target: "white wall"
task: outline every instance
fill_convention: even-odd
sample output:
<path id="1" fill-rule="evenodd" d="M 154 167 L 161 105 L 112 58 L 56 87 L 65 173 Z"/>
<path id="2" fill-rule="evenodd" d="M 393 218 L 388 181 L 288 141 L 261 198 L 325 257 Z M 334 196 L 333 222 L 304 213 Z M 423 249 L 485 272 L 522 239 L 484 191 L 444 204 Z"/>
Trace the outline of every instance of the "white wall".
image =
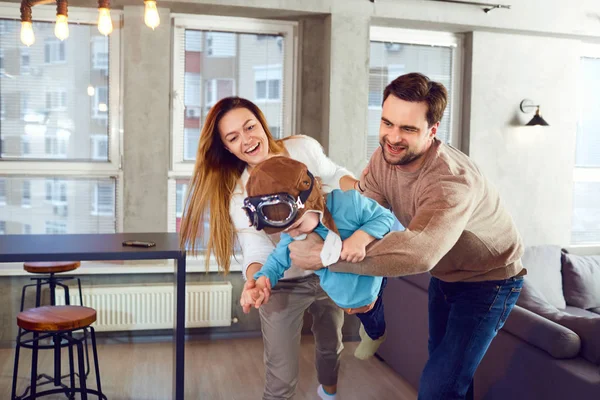
<path id="1" fill-rule="evenodd" d="M 469 148 L 470 155 L 490 180 L 498 187 L 504 202 L 508 206 L 527 245 L 548 244 L 568 245 L 570 238 L 573 175 L 577 113 L 576 97 L 579 53 L 577 40 L 536 37 L 523 35 L 480 32 L 475 32 L 473 36 L 472 81 L 470 104 L 464 105 L 471 108 Z M 542 115 L 550 125 L 549 127 L 523 127 L 533 115 L 520 113 L 519 104 L 525 97 L 541 104 Z"/>

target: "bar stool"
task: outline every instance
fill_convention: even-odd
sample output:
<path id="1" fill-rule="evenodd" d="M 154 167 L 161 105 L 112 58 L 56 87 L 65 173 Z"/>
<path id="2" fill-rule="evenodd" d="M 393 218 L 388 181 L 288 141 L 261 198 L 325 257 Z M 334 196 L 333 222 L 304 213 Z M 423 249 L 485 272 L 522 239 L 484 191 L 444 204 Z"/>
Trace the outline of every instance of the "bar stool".
<path id="1" fill-rule="evenodd" d="M 41 276 L 32 278 L 36 283 L 23 286 L 22 291 L 21 306 L 20 310 L 23 311 L 26 291 L 27 287 L 36 286 L 36 300 L 35 307 L 41 307 L 41 291 L 43 285 L 49 285 L 50 293 L 50 305 L 56 305 L 56 286 L 62 287 L 65 292 L 65 304 L 70 305 L 69 287 L 61 282 L 68 280 L 77 279 L 80 298 L 80 305 L 83 305 L 83 300 L 80 279 L 72 276 L 56 276 L 55 274 L 77 270 L 81 265 L 79 261 L 61 262 L 32 262 L 24 263 L 24 270 L 33 274 L 48 274 Z"/>
<path id="2" fill-rule="evenodd" d="M 56 305 L 56 286 L 63 288 L 65 296 L 65 304 L 70 306 L 70 298 L 69 287 L 62 282 L 77 279 L 80 301 L 80 305 L 83 306 L 83 299 L 80 279 L 73 276 L 57 275 L 66 272 L 73 271 L 79 268 L 81 264 L 79 261 L 61 261 L 59 262 L 30 262 L 24 263 L 24 270 L 32 274 L 41 275 L 31 278 L 36 283 L 23 286 L 22 293 L 20 311 L 24 311 L 24 305 L 27 287 L 36 286 L 35 295 L 36 299 L 35 303 L 35 307 L 41 307 L 41 301 L 42 287 L 48 284 L 50 293 L 50 305 Z M 43 373 L 38 376 L 38 380 L 46 379 L 38 384 L 41 385 L 55 381 L 56 377 L 64 378 L 69 375 L 61 376 L 61 369 L 60 371 L 61 360 L 60 345 L 57 349 L 55 346 L 40 346 L 41 349 L 55 349 L 54 372 L 55 378 Z M 85 347 L 86 351 L 86 378 L 89 374 L 90 369 L 89 362 L 89 357 L 87 343 L 87 335 L 84 334 Z M 50 338 L 55 342 L 61 343 L 61 338 Z M 19 335 L 22 330 L 19 329 Z"/>
<path id="3" fill-rule="evenodd" d="M 16 344 L 11 400 L 31 400 L 51 394 L 63 393 L 69 398 L 74 398 L 75 393 L 81 393 L 81 400 L 87 400 L 89 394 L 95 395 L 102 400 L 107 400 L 107 396 L 102 393 L 96 342 L 95 331 L 90 325 L 96 321 L 96 311 L 90 307 L 64 305 L 66 306 L 46 306 L 29 309 L 18 314 L 17 321 L 19 328 Z M 42 340 L 49 338 L 61 338 L 53 343 L 55 350 L 60 351 L 62 340 L 65 340 L 69 350 L 70 387 L 62 384 L 60 377 L 55 375 L 54 385 L 61 388 L 53 389 L 37 392 L 37 366 L 39 349 L 51 347 L 38 343 Z M 31 373 L 30 386 L 20 397 L 16 395 L 19 356 L 21 347 L 32 349 Z M 81 330 L 86 338 L 88 329 L 91 339 L 93 356 L 96 378 L 96 389 L 87 389 L 83 350 L 84 340 L 75 338 L 72 333 Z M 77 352 L 79 376 L 79 387 L 75 387 L 75 377 L 73 353 L 73 345 L 77 346 Z"/>

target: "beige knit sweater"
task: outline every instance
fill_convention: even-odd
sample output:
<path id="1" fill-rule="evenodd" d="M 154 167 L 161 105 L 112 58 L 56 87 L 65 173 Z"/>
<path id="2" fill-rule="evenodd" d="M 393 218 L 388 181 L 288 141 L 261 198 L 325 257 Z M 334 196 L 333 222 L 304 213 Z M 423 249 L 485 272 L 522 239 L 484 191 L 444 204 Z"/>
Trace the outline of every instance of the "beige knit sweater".
<path id="1" fill-rule="evenodd" d="M 498 280 L 525 274 L 520 258 L 523 252 L 523 244 L 512 219 L 503 205 L 496 190 L 485 178 L 471 159 L 456 149 L 435 139 L 427 153 L 422 167 L 416 172 L 405 172 L 385 161 L 380 148 L 374 153 L 369 163 L 369 173 L 361 185 L 365 190 L 365 195 L 392 209 L 406 230 L 389 234 L 369 247 L 366 258 L 360 263 L 341 262 L 329 267 L 332 271 L 381 276 L 402 276 L 430 271 L 433 276 L 448 282 Z"/>

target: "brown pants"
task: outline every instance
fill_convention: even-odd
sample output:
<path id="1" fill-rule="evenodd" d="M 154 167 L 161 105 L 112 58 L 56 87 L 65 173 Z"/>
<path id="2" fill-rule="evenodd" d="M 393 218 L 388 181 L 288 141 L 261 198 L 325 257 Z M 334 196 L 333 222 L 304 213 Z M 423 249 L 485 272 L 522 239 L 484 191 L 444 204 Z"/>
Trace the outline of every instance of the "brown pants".
<path id="1" fill-rule="evenodd" d="M 287 281 L 279 281 L 273 290 L 269 302 L 259 308 L 264 346 L 264 356 L 266 380 L 263 400 L 293 399 L 298 379 L 300 342 L 304 311 L 308 310 L 313 318 L 312 332 L 315 338 L 316 364 L 318 380 L 322 385 L 333 385 L 337 383 L 340 355 L 343 348 L 342 340 L 343 312 L 328 296 L 321 288 L 318 276 L 314 275 Z"/>

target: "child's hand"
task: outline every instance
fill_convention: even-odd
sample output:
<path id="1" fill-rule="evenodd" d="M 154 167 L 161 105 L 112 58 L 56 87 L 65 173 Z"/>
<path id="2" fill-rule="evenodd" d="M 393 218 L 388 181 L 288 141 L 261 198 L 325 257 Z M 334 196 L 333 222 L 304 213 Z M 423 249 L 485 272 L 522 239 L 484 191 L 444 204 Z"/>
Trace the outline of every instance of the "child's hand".
<path id="1" fill-rule="evenodd" d="M 251 307 L 258 308 L 261 304 L 265 304 L 269 300 L 270 294 L 270 283 L 268 279 L 266 279 L 266 288 L 263 287 L 264 282 L 262 282 L 260 288 L 257 284 L 257 282 L 253 279 L 249 279 L 245 284 L 242 293 L 241 292 L 240 304 L 242 307 L 245 314 L 249 313 Z"/>
<path id="2" fill-rule="evenodd" d="M 366 254 L 366 248 L 368 244 L 375 240 L 372 236 L 361 230 L 356 230 L 350 237 L 343 241 L 342 250 L 340 256 L 341 260 L 355 263 L 361 261 L 365 258 Z"/>
<path id="3" fill-rule="evenodd" d="M 271 292 L 271 288 L 269 279 L 265 276 L 260 276 L 256 281 L 256 287 L 260 292 L 260 296 L 255 300 L 254 304 L 255 308 L 259 308 L 262 304 L 266 304 L 270 297 Z"/>

